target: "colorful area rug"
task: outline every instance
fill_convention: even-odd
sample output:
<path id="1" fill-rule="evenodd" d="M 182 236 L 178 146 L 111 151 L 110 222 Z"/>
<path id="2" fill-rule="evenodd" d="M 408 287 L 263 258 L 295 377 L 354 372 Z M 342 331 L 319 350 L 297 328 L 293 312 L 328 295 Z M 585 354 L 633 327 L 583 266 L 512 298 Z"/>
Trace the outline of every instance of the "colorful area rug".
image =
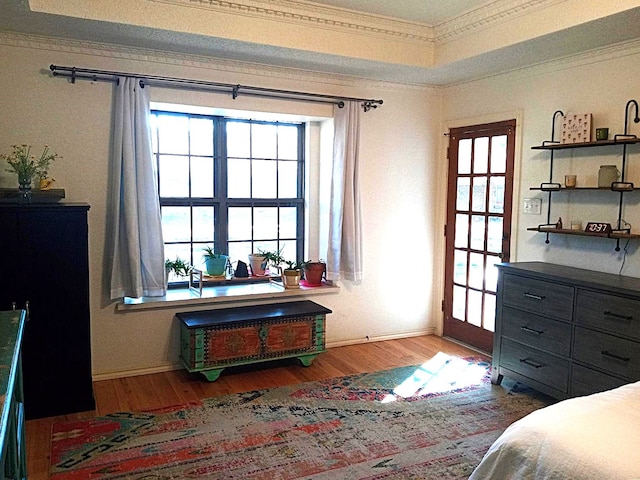
<path id="1" fill-rule="evenodd" d="M 488 377 L 488 365 L 476 359 L 461 359 L 439 354 L 426 364 L 327 380 L 206 399 L 202 403 L 146 413 L 120 413 L 85 421 L 54 425 L 52 435 L 51 480 L 122 479 L 154 480 L 167 479 L 282 479 L 330 480 L 467 478 L 491 444 L 510 423 L 545 405 L 545 399 L 531 395 L 529 391 L 492 386 Z"/>

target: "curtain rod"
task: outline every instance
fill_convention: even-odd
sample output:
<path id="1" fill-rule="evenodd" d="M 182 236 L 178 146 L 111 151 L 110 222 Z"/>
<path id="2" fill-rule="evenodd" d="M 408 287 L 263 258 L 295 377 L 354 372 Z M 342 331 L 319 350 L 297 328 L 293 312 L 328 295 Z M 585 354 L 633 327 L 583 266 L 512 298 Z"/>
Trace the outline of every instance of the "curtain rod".
<path id="1" fill-rule="evenodd" d="M 336 96 L 259 87 L 236 84 L 229 84 L 171 77 L 153 76 L 131 73 L 89 69 L 54 65 L 49 66 L 53 76 L 70 78 L 72 84 L 78 79 L 97 81 L 103 81 L 118 82 L 118 77 L 140 78 L 140 85 L 143 89 L 145 85 L 164 87 L 174 87 L 185 89 L 211 91 L 219 93 L 231 93 L 233 99 L 237 98 L 240 94 L 271 98 L 330 104 L 338 105 L 342 109 L 345 101 L 353 101 L 360 102 L 365 112 L 374 109 L 383 104 L 383 100 L 368 99 Z"/>

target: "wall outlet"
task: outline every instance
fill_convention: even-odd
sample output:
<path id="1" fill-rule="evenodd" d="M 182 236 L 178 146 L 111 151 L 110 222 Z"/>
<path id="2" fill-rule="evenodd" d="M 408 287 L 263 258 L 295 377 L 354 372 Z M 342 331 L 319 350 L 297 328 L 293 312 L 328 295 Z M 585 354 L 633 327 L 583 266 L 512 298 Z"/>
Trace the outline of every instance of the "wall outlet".
<path id="1" fill-rule="evenodd" d="M 531 199 L 523 199 L 523 214 L 534 215 L 540 215 L 541 211 L 542 199 L 536 198 Z"/>

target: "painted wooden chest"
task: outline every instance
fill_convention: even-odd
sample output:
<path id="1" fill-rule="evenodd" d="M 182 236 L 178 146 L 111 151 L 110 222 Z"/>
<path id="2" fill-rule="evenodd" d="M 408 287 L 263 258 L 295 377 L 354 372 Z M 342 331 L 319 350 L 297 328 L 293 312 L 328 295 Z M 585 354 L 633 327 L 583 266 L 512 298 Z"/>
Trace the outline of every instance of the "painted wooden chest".
<path id="1" fill-rule="evenodd" d="M 181 360 L 189 372 L 200 372 L 210 381 L 215 381 L 226 367 L 249 364 L 284 358 L 298 358 L 303 365 L 309 366 L 317 355 L 325 351 L 325 331 L 326 315 L 332 311 L 311 301 L 302 301 L 229 308 L 192 312 L 177 313 L 176 318 L 180 321 L 181 341 Z"/>

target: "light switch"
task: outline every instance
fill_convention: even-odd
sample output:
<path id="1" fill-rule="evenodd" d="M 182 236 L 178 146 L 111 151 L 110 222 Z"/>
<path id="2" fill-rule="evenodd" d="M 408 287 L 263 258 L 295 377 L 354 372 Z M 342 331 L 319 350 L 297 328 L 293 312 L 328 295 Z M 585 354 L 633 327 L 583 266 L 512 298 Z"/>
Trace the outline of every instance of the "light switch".
<path id="1" fill-rule="evenodd" d="M 541 211 L 542 199 L 536 198 L 530 199 L 523 199 L 523 214 L 534 215 L 540 215 Z"/>

